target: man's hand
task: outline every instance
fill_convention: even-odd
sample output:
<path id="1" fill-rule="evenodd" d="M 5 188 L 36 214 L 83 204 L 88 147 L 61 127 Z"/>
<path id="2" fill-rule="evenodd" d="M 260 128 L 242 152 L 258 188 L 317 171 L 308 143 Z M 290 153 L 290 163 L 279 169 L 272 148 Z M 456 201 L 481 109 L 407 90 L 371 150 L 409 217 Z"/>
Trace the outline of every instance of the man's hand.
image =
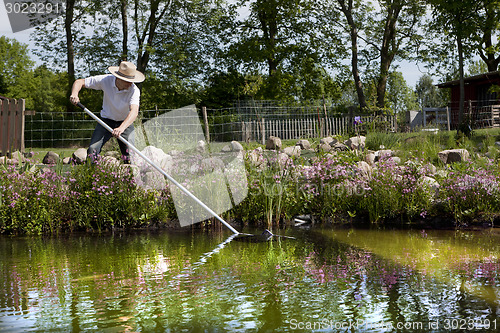
<path id="1" fill-rule="evenodd" d="M 125 130 L 120 127 L 122 126 L 118 127 L 114 129 L 113 129 L 112 133 L 113 137 L 117 138 L 121 137 L 120 136 L 124 131 Z"/>
<path id="2" fill-rule="evenodd" d="M 77 105 L 80 101 L 79 97 L 77 96 L 75 96 L 71 95 L 70 98 L 69 97 L 71 103 L 75 105 Z"/>

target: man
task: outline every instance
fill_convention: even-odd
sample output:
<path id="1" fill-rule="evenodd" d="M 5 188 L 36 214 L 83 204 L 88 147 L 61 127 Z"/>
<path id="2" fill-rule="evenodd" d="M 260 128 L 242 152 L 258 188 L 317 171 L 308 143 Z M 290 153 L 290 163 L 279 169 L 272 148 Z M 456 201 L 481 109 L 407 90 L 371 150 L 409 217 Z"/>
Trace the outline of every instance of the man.
<path id="1" fill-rule="evenodd" d="M 74 82 L 70 98 L 70 102 L 76 105 L 80 101 L 78 95 L 80 91 L 83 87 L 103 91 L 103 102 L 100 117 L 106 124 L 113 128 L 112 134 L 98 123 L 94 130 L 88 150 L 88 155 L 92 161 L 100 152 L 103 146 L 112 136 L 117 138 L 121 135 L 127 141 L 134 128 L 133 123 L 138 115 L 140 98 L 140 91 L 134 83 L 144 82 L 145 76 L 137 70 L 135 65 L 126 61 L 122 61 L 119 66 L 112 66 L 107 69 L 112 74 L 94 76 L 83 79 L 79 79 Z M 119 140 L 118 143 L 125 163 L 130 163 L 130 155 L 127 146 Z"/>

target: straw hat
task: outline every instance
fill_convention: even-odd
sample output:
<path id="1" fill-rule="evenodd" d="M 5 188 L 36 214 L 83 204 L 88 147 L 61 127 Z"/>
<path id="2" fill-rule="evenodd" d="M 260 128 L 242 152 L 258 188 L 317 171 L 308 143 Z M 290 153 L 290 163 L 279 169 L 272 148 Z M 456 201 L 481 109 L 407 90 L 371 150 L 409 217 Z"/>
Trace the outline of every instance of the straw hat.
<path id="1" fill-rule="evenodd" d="M 119 66 L 112 66 L 108 68 L 111 74 L 120 79 L 129 82 L 133 82 L 137 83 L 142 82 L 146 79 L 145 78 L 144 74 L 138 71 L 135 65 L 132 62 L 122 61 Z"/>

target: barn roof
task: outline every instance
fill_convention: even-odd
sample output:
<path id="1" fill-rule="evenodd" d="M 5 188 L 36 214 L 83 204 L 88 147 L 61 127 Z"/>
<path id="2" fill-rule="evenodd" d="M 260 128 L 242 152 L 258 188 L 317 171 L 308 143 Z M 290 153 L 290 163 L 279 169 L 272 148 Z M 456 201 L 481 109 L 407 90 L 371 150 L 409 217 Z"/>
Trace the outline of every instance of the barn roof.
<path id="1" fill-rule="evenodd" d="M 490 72 L 477 75 L 465 78 L 464 77 L 464 82 L 466 85 L 471 83 L 484 81 L 486 83 L 494 79 L 500 79 L 500 71 L 492 71 L 494 72 Z M 458 86 L 460 84 L 460 80 L 452 80 L 454 81 L 450 81 L 438 84 L 436 86 L 440 88 L 450 88 L 454 86 Z"/>

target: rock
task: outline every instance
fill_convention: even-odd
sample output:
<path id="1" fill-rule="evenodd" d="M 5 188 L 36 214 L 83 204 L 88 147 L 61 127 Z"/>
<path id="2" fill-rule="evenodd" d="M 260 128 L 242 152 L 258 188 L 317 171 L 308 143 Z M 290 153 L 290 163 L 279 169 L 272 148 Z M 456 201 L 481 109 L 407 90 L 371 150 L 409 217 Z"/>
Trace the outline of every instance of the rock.
<path id="1" fill-rule="evenodd" d="M 145 173 L 143 180 L 143 186 L 147 188 L 151 188 L 160 190 L 165 188 L 166 186 L 166 182 L 165 178 L 162 174 L 155 170 L 156 171 L 150 171 Z"/>
<path id="2" fill-rule="evenodd" d="M 197 142 L 197 146 L 196 150 L 201 153 L 204 153 L 206 150 L 206 145 L 205 141 L 201 140 Z"/>
<path id="3" fill-rule="evenodd" d="M 279 153 L 278 156 L 277 161 L 278 159 L 278 164 L 283 168 L 285 168 L 289 166 L 292 163 L 290 157 L 285 153 Z"/>
<path id="4" fill-rule="evenodd" d="M 396 164 L 401 164 L 401 161 L 400 157 L 394 156 L 389 158 Z"/>
<path id="5" fill-rule="evenodd" d="M 7 164 L 7 157 L 5 156 L 1 156 L 0 159 L 0 164 Z"/>
<path id="6" fill-rule="evenodd" d="M 437 180 L 433 178 L 428 176 L 424 176 L 423 178 L 422 176 L 420 183 L 422 183 L 420 184 L 429 188 L 433 191 L 433 195 L 434 197 L 438 196 L 439 192 L 440 185 Z"/>
<path id="7" fill-rule="evenodd" d="M 271 150 L 280 150 L 282 146 L 282 143 L 280 138 L 274 136 L 270 136 L 267 141 L 266 144 L 266 149 Z"/>
<path id="8" fill-rule="evenodd" d="M 344 142 L 345 145 L 352 150 L 363 150 L 365 147 L 366 136 L 355 136 L 350 138 Z"/>
<path id="9" fill-rule="evenodd" d="M 319 152 L 323 152 L 327 153 L 331 151 L 332 150 L 332 146 L 329 145 L 331 144 L 325 143 L 320 143 L 318 146 L 318 150 Z"/>
<path id="10" fill-rule="evenodd" d="M 258 149 L 256 149 L 247 153 L 246 157 L 249 162 L 254 166 L 260 168 L 264 167 L 266 165 L 266 161 L 264 157 L 262 155 L 262 151 Z"/>
<path id="11" fill-rule="evenodd" d="M 11 154 L 11 159 L 18 161 L 15 163 L 19 163 L 19 162 L 23 163 L 25 162 L 25 158 L 23 154 L 21 152 L 17 151 L 16 151 Z"/>
<path id="12" fill-rule="evenodd" d="M 357 164 L 357 166 L 364 178 L 368 179 L 371 178 L 372 172 L 372 168 L 367 162 L 363 161 L 359 161 Z"/>
<path id="13" fill-rule="evenodd" d="M 78 164 L 84 164 L 87 158 L 87 149 L 83 148 L 78 148 L 72 155 L 72 157 L 75 163 Z"/>
<path id="14" fill-rule="evenodd" d="M 64 164 L 71 164 L 72 160 L 72 158 L 70 157 L 65 157 L 62 162 Z"/>
<path id="15" fill-rule="evenodd" d="M 232 150 L 231 145 L 224 145 L 221 150 L 222 153 L 228 153 L 232 152 Z"/>
<path id="16" fill-rule="evenodd" d="M 373 153 L 368 153 L 365 157 L 365 161 L 370 165 L 374 165 L 376 157 L 377 156 Z"/>
<path id="17" fill-rule="evenodd" d="M 112 156 L 104 156 L 102 160 L 103 163 L 108 164 L 112 166 L 118 166 L 120 165 L 120 161 L 116 158 Z"/>
<path id="18" fill-rule="evenodd" d="M 219 158 L 215 157 L 212 157 L 204 159 L 201 162 L 201 166 L 204 173 L 211 173 L 215 171 L 224 171 L 225 167 L 224 162 Z"/>
<path id="19" fill-rule="evenodd" d="M 109 151 L 104 154 L 104 156 L 110 156 L 116 158 L 117 160 L 121 159 L 121 153 L 117 151 L 112 150 L 114 151 Z"/>
<path id="20" fill-rule="evenodd" d="M 331 145 L 336 143 L 339 141 L 335 139 L 329 136 L 330 137 L 327 137 L 320 139 L 320 145 L 323 144 L 327 144 Z"/>
<path id="21" fill-rule="evenodd" d="M 153 146 L 146 146 L 141 152 L 153 162 L 156 164 L 166 172 L 168 173 L 171 168 L 173 164 L 173 160 L 172 156 L 164 153 L 162 149 L 157 148 Z M 149 168 L 149 164 L 141 157 L 137 154 L 131 152 L 131 157 L 132 163 L 142 168 Z"/>
<path id="22" fill-rule="evenodd" d="M 430 175 L 435 175 L 437 171 L 436 165 L 435 167 L 433 164 L 429 163 L 426 164 L 422 167 L 425 168 L 427 172 L 426 173 Z"/>
<path id="23" fill-rule="evenodd" d="M 232 141 L 231 144 L 231 151 L 234 152 L 240 152 L 244 150 L 243 146 L 237 141 Z"/>
<path id="24" fill-rule="evenodd" d="M 290 157 L 300 157 L 301 152 L 301 148 L 298 146 L 292 146 L 284 148 L 283 152 L 289 156 Z"/>
<path id="25" fill-rule="evenodd" d="M 42 163 L 48 165 L 52 165 L 57 164 L 57 163 L 59 160 L 59 155 L 56 153 L 52 151 L 48 151 L 44 157 L 42 161 Z"/>
<path id="26" fill-rule="evenodd" d="M 375 161 L 378 161 L 380 158 L 385 157 L 390 157 L 394 156 L 394 152 L 391 150 L 379 150 L 375 152 Z"/>
<path id="27" fill-rule="evenodd" d="M 337 151 L 345 151 L 349 150 L 348 146 L 346 146 L 346 145 L 339 142 L 338 142 L 334 144 L 330 147 L 334 150 Z"/>
<path id="28" fill-rule="evenodd" d="M 311 145 L 309 141 L 305 139 L 301 139 L 303 140 L 299 140 L 296 144 L 296 146 L 300 147 L 300 149 L 305 150 L 311 149 Z"/>
<path id="29" fill-rule="evenodd" d="M 469 158 L 470 154 L 469 153 L 466 149 L 453 149 L 449 150 L 445 150 L 438 153 L 438 156 L 441 161 L 446 164 L 450 164 L 456 162 L 460 162 L 465 160 Z"/>

